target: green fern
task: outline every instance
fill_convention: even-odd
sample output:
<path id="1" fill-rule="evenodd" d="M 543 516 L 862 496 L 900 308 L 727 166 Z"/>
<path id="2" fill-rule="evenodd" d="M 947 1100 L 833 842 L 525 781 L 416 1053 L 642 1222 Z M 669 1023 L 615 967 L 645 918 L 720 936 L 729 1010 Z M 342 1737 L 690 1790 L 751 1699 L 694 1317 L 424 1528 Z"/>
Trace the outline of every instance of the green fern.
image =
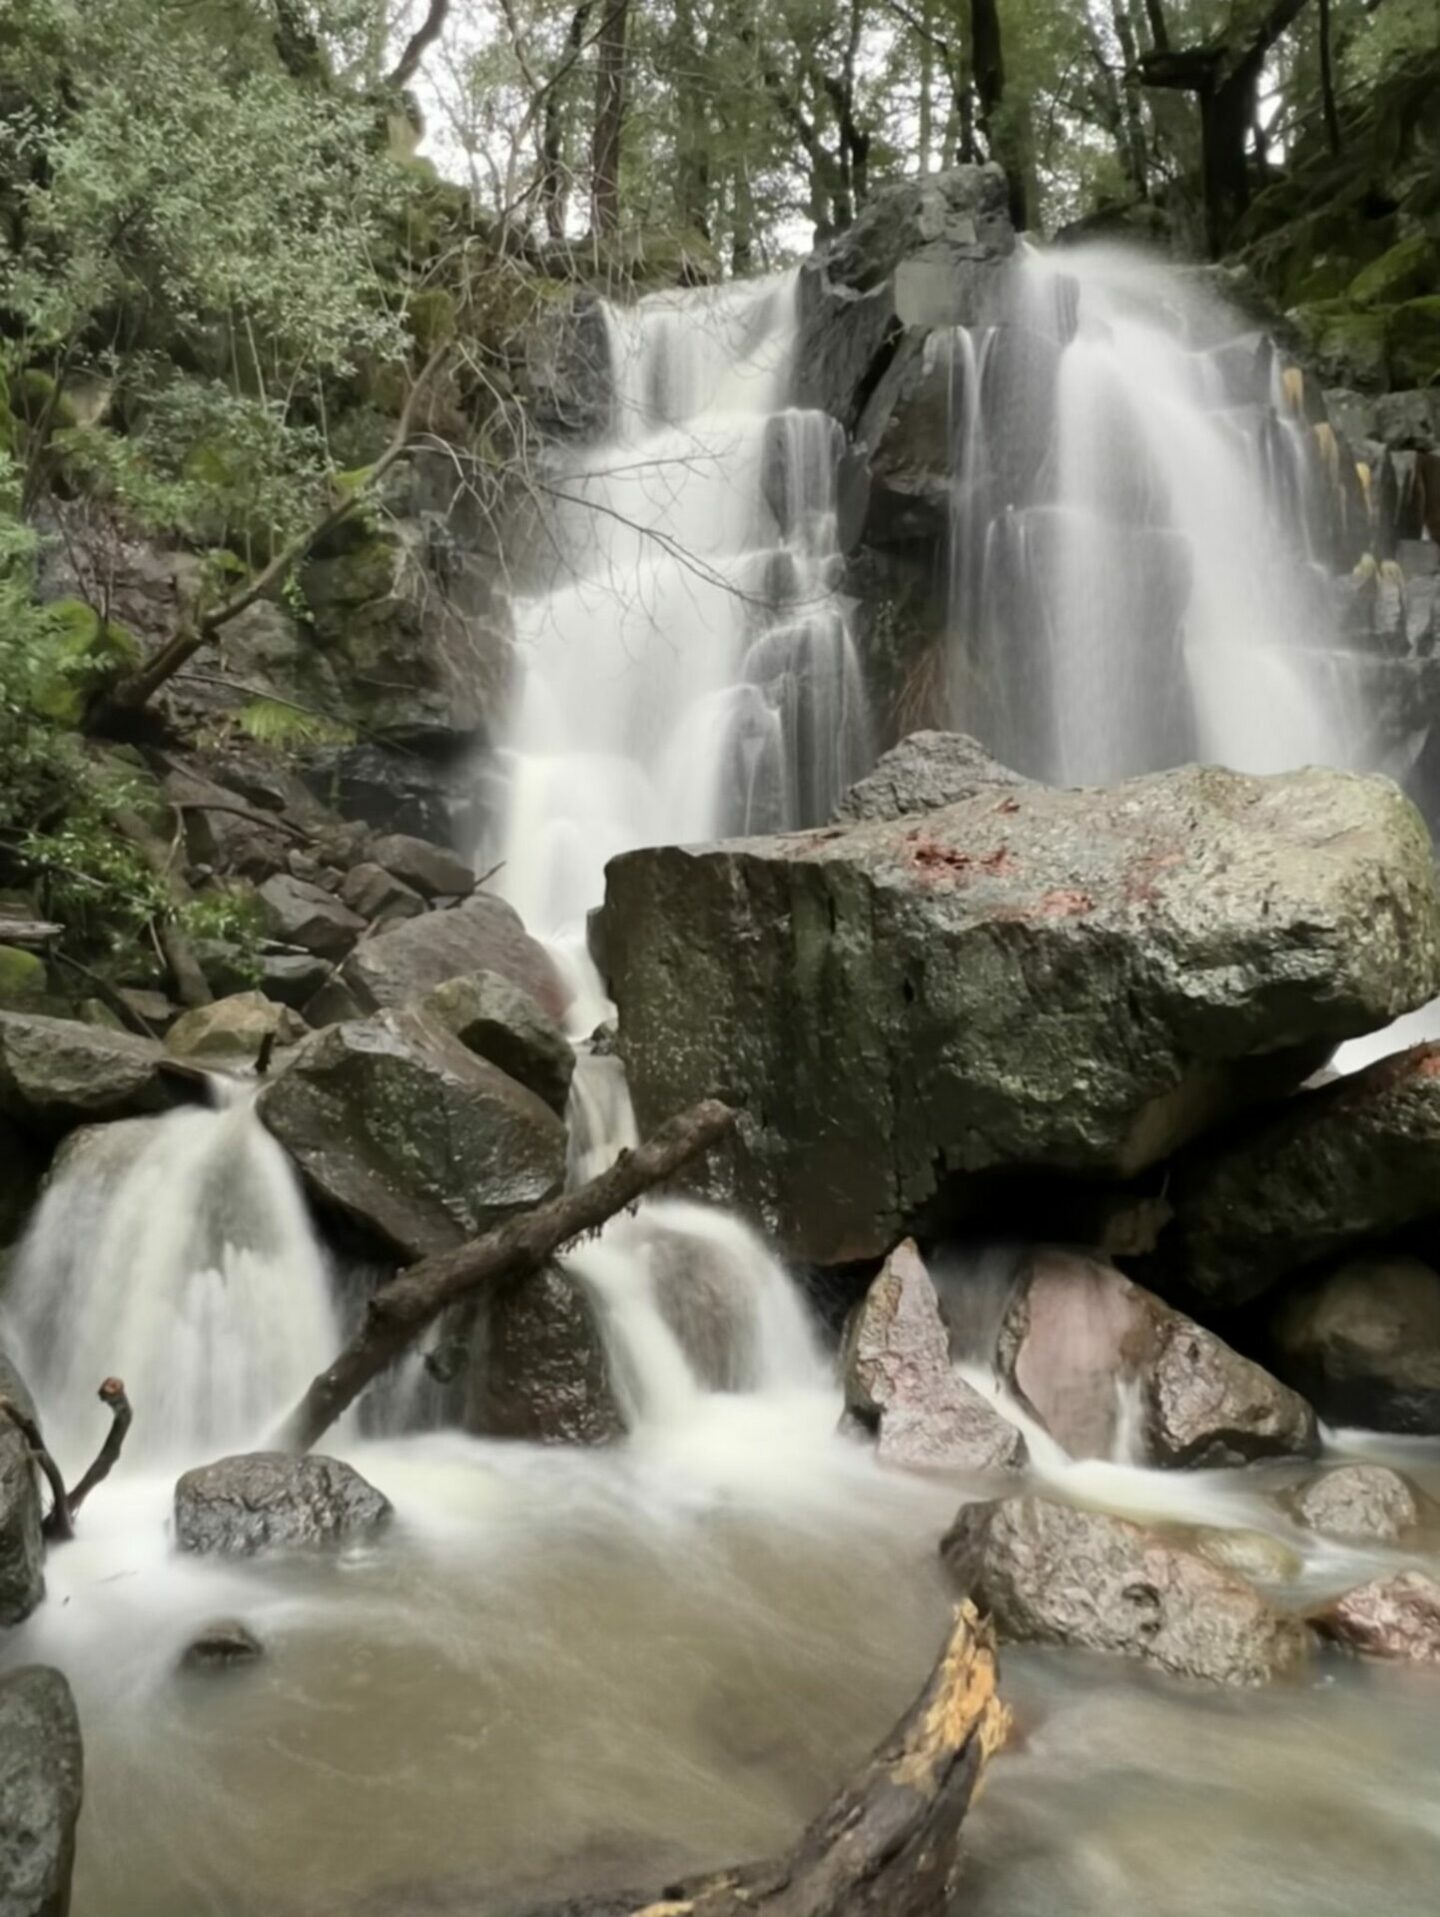
<path id="1" fill-rule="evenodd" d="M 312 745 L 344 745 L 354 742 L 353 729 L 321 714 L 307 711 L 296 706 L 259 697 L 246 704 L 238 713 L 238 725 L 257 743 L 283 750 Z"/>

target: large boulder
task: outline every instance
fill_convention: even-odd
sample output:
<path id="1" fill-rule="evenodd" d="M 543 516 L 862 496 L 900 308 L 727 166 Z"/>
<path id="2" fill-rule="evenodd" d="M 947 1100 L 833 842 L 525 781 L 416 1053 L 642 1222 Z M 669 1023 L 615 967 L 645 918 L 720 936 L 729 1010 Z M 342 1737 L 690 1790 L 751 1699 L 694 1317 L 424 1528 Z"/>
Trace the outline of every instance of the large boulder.
<path id="1" fill-rule="evenodd" d="M 184 1100 L 186 1089 L 182 1081 L 165 1073 L 166 1054 L 157 1043 L 123 1032 L 67 1019 L 0 1011 L 0 1113 L 51 1134 L 84 1122 L 160 1111 Z"/>
<path id="2" fill-rule="evenodd" d="M 1306 1653 L 1306 1633 L 1300 1621 L 1276 1610 L 1241 1579 L 1131 1521 L 1031 1495 L 962 1507 L 940 1550 L 957 1587 L 991 1615 L 1002 1638 L 1085 1648 L 1141 1658 L 1175 1674 L 1231 1684 L 1261 1684 L 1300 1665 Z"/>
<path id="3" fill-rule="evenodd" d="M 1440 1044 L 1421 1044 L 1299 1096 L 1212 1147 L 1202 1148 L 1180 1167 L 1170 1189 L 1176 1217 L 1165 1244 L 1194 1288 L 1227 1304 L 1248 1301 L 1280 1279 L 1440 1212 Z"/>
<path id="4" fill-rule="evenodd" d="M 623 1434 L 624 1425 L 612 1385 L 605 1349 L 593 1309 L 582 1286 L 561 1267 L 547 1267 L 482 1304 L 473 1334 L 464 1423 L 474 1433 L 548 1443 L 602 1444 Z"/>
<path id="5" fill-rule="evenodd" d="M 266 880 L 259 888 L 259 896 L 265 906 L 274 935 L 286 943 L 333 962 L 345 958 L 366 928 L 365 920 L 321 886 L 283 872 Z"/>
<path id="6" fill-rule="evenodd" d="M 1313 1627 L 1323 1636 L 1352 1649 L 1383 1658 L 1440 1664 L 1440 1582 L 1420 1570 L 1408 1570 L 1387 1578 L 1377 1579 L 1341 1595 L 1311 1616 Z"/>
<path id="7" fill-rule="evenodd" d="M 1268 778 L 1190 766 L 1101 790 L 991 789 L 915 818 L 880 819 L 773 838 L 633 851 L 609 863 L 602 939 L 641 1131 L 707 1093 L 724 1097 L 743 1113 L 735 1141 L 708 1156 L 697 1180 L 760 1217 L 791 1255 L 827 1265 L 879 1256 L 915 1225 L 941 1227 L 973 1197 L 975 1176 L 1013 1166 L 1119 1179 L 1161 1160 L 1220 1116 L 1303 1075 L 1341 1038 L 1373 1029 L 1440 990 L 1440 903 L 1423 822 L 1389 781 L 1312 769 Z"/>
<path id="8" fill-rule="evenodd" d="M 532 996 L 498 972 L 482 971 L 445 982 L 420 1001 L 419 1009 L 451 1032 L 468 1048 L 535 1093 L 556 1112 L 564 1115 L 575 1064 L 574 1048 L 554 1020 L 543 1011 Z"/>
<path id="9" fill-rule="evenodd" d="M 78 1716 L 69 1684 L 61 1672 L 47 1666 L 27 1664 L 0 1674 L 0 1917 L 68 1917 L 78 1818 L 83 1796 L 83 1750 Z"/>
<path id="10" fill-rule="evenodd" d="M 321 1546 L 369 1537 L 386 1524 L 393 1513 L 391 1503 L 348 1464 L 314 1453 L 299 1458 L 279 1451 L 233 1455 L 187 1472 L 176 1483 L 174 1505 L 176 1545 L 191 1554 L 252 1555 L 265 1549 Z"/>
<path id="11" fill-rule="evenodd" d="M 392 833 L 375 840 L 371 848 L 371 856 L 375 862 L 426 898 L 467 897 L 475 887 L 475 873 L 469 863 L 453 851 L 412 835 Z"/>
<path id="12" fill-rule="evenodd" d="M 843 1369 L 847 1410 L 858 1420 L 876 1430 L 878 1457 L 895 1465 L 981 1469 L 1019 1467 L 1027 1460 L 1023 1436 L 953 1370 L 949 1340 L 934 1287 L 913 1239 L 894 1249 L 853 1315 L 846 1334 Z"/>
<path id="13" fill-rule="evenodd" d="M 526 932 L 518 914 L 502 900 L 481 892 L 460 906 L 393 924 L 361 944 L 342 969 L 341 980 L 363 1011 L 403 1007 L 449 980 L 483 970 L 494 971 L 528 993 L 548 1016 L 558 1021 L 564 1018 L 570 996 L 548 952 Z"/>
<path id="14" fill-rule="evenodd" d="M 0 1412 L 0 1626 L 17 1624 L 32 1612 L 44 1596 L 43 1544 L 39 1490 L 26 1439 L 10 1419 Z M 0 1400 L 12 1404 L 27 1420 L 35 1420 L 35 1407 L 25 1383 L 7 1357 L 0 1350 Z"/>
<path id="15" fill-rule="evenodd" d="M 201 1063 L 238 1066 L 253 1062 L 266 1045 L 292 1044 L 306 1036 L 307 1026 L 294 1011 L 257 991 L 235 994 L 182 1013 L 165 1037 L 166 1049 L 174 1055 Z"/>
<path id="16" fill-rule="evenodd" d="M 316 1198 L 341 1210 L 408 1260 L 446 1249 L 559 1192 L 565 1171 L 566 1133 L 562 1120 L 534 1093 L 471 1051 L 437 1021 L 417 1011 L 399 1011 L 330 1027 L 299 1048 L 288 1068 L 260 1094 L 259 1115 L 290 1154 Z"/>
<path id="17" fill-rule="evenodd" d="M 1323 1536 L 1345 1540 L 1394 1543 L 1419 1527 L 1426 1515 L 1437 1514 L 1434 1505 L 1403 1475 L 1385 1466 L 1352 1462 L 1321 1473 L 1289 1494 L 1285 1504 L 1299 1523 Z"/>
<path id="18" fill-rule="evenodd" d="M 1411 1257 L 1394 1254 L 1354 1259 L 1278 1298 L 1271 1320 L 1271 1356 L 1278 1372 L 1307 1396 L 1327 1423 L 1422 1435 L 1440 1434 L 1440 1273 Z"/>
<path id="19" fill-rule="evenodd" d="M 1305 1400 L 1212 1334 L 1099 1260 L 1052 1248 L 1041 1248 L 1029 1256 L 1004 1318 L 998 1343 L 999 1366 L 1013 1392 L 1073 1457 L 1110 1457 L 1138 1448 L 1141 1462 L 1170 1468 L 1236 1465 L 1264 1456 L 1308 1455 L 1317 1448 L 1316 1417 Z"/>

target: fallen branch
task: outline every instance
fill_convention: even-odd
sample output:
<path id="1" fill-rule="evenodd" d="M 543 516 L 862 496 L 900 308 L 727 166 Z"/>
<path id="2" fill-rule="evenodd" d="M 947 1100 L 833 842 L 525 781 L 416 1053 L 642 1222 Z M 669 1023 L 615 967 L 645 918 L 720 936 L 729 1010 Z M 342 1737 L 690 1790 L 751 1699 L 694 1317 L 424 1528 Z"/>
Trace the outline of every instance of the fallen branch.
<path id="1" fill-rule="evenodd" d="M 962 1825 L 987 1761 L 1005 1740 L 1011 1722 L 1008 1709 L 999 1698 L 993 1633 L 968 1602 L 957 1611 L 946 1647 L 919 1698 L 864 1767 L 808 1828 L 794 1847 L 777 1858 L 724 1871 L 644 1894 L 586 1897 L 527 1911 L 521 1917 L 943 1917 L 953 1906 L 953 1886 Z"/>
<path id="2" fill-rule="evenodd" d="M 96 1458 L 68 1497 L 68 1512 L 72 1522 L 92 1490 L 109 1475 L 119 1459 L 125 1439 L 133 1419 L 133 1413 L 123 1382 L 117 1377 L 107 1377 L 96 1394 L 112 1413 L 112 1422 Z"/>
<path id="3" fill-rule="evenodd" d="M 112 1412 L 112 1423 L 97 1456 L 75 1488 L 67 1494 L 61 1472 L 45 1444 L 38 1424 L 9 1399 L 0 1398 L 0 1417 L 14 1425 L 25 1438 L 34 1461 L 48 1481 L 52 1496 L 52 1506 L 43 1523 L 43 1534 L 50 1543 L 73 1540 L 75 1517 L 92 1490 L 109 1475 L 119 1457 L 134 1414 L 121 1379 L 110 1377 L 102 1382 L 97 1395 Z"/>
<path id="4" fill-rule="evenodd" d="M 308 1452 L 372 1379 L 389 1367 L 436 1317 L 461 1297 L 542 1266 L 572 1240 L 593 1231 L 708 1148 L 733 1127 L 737 1114 L 719 1101 L 706 1100 L 673 1119 L 637 1149 L 622 1153 L 613 1166 L 589 1183 L 522 1214 L 459 1248 L 419 1261 L 371 1296 L 358 1332 L 326 1371 L 317 1376 L 274 1440 L 275 1447 L 298 1453 Z"/>

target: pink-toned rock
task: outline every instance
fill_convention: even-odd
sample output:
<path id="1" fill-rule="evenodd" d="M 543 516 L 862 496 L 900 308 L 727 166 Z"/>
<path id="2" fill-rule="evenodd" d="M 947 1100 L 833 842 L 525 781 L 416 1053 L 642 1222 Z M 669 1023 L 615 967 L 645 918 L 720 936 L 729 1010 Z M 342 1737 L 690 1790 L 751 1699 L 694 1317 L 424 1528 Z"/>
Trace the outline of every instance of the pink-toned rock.
<path id="1" fill-rule="evenodd" d="M 1419 1570 L 1409 1570 L 1388 1578 L 1378 1579 L 1343 1594 L 1311 1617 L 1311 1624 L 1320 1635 L 1364 1653 L 1383 1658 L 1440 1664 L 1440 1582 Z"/>

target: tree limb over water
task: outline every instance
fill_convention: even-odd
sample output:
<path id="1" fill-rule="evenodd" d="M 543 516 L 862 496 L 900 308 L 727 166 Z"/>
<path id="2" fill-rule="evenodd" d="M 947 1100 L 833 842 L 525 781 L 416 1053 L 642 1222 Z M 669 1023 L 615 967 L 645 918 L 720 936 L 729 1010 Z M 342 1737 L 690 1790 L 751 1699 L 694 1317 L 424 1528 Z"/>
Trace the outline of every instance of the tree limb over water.
<path id="1" fill-rule="evenodd" d="M 621 1154 L 613 1166 L 589 1183 L 520 1215 L 459 1248 L 423 1259 L 373 1294 L 359 1329 L 329 1368 L 316 1377 L 273 1441 L 278 1448 L 300 1453 L 310 1450 L 370 1381 L 390 1366 L 447 1307 L 476 1290 L 518 1277 L 541 1266 L 576 1238 L 595 1230 L 719 1140 L 735 1125 L 737 1113 L 717 1100 L 704 1100 L 670 1121 L 638 1148 Z"/>

